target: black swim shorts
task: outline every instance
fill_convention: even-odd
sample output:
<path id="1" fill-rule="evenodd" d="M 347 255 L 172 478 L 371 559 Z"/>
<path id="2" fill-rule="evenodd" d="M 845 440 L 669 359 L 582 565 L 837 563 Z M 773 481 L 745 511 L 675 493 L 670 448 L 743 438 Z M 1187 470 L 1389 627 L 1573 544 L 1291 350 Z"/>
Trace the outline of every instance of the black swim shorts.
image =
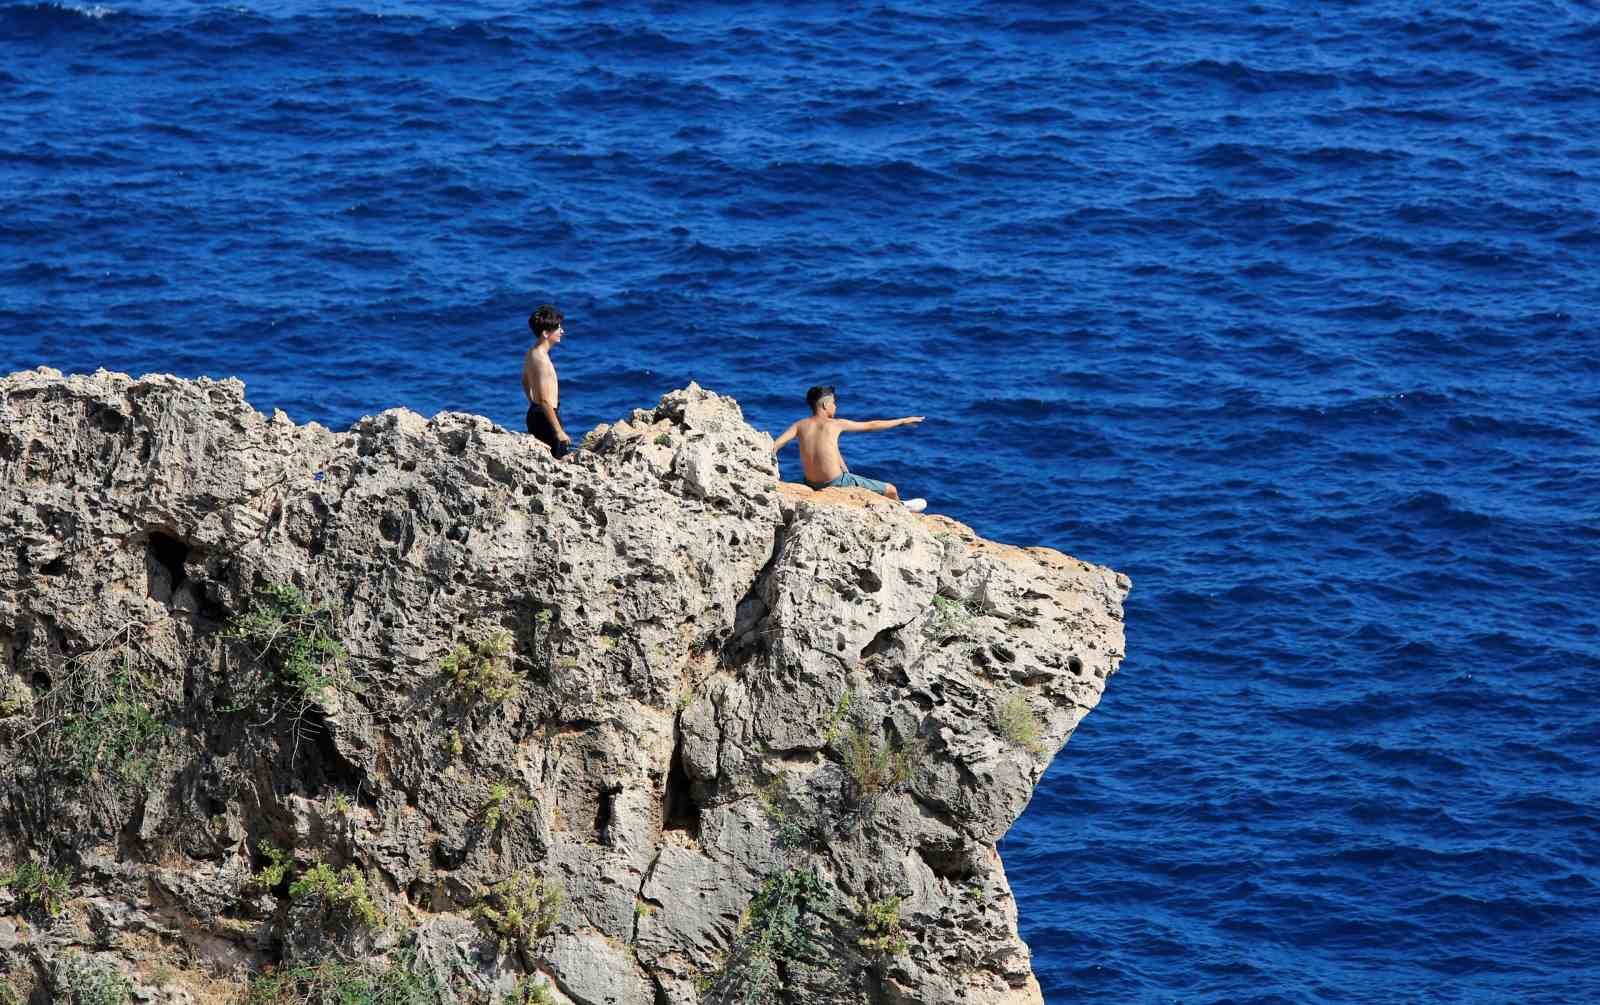
<path id="1" fill-rule="evenodd" d="M 537 404 L 530 404 L 526 417 L 527 431 L 549 447 L 554 457 L 559 459 L 567 453 L 568 445 L 560 440 L 553 425 L 545 415 L 542 407 Z M 560 411 L 558 406 L 556 413 L 559 418 Z"/>

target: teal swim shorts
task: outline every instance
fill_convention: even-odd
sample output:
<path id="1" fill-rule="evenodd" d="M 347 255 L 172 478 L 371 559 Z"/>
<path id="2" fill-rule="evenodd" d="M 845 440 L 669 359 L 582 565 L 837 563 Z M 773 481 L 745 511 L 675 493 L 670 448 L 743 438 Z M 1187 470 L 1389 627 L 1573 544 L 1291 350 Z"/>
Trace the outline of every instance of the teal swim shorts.
<path id="1" fill-rule="evenodd" d="M 831 481 L 819 484 L 807 481 L 807 485 L 815 490 L 831 487 L 859 487 L 881 494 L 886 494 L 888 483 L 883 481 L 859 476 L 847 471 Z"/>

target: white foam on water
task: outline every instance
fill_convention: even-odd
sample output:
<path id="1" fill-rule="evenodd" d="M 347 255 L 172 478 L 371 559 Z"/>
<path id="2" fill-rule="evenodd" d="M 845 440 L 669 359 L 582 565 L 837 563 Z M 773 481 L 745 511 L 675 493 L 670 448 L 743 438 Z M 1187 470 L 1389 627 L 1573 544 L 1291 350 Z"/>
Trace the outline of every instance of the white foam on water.
<path id="1" fill-rule="evenodd" d="M 101 20 L 110 15 L 118 13 L 116 9 L 105 5 L 97 4 L 91 7 L 87 7 L 71 4 L 55 2 L 48 5 L 58 9 L 95 20 Z"/>

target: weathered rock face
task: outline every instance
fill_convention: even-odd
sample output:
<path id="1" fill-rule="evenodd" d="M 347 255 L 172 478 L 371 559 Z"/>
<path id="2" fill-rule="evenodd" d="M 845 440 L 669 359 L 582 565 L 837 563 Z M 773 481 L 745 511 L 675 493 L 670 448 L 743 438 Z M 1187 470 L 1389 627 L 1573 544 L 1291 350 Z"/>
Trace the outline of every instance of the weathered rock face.
<path id="1" fill-rule="evenodd" d="M 0 876 L 0 967 L 43 1002 L 89 972 L 123 974 L 148 1000 L 217 1000 L 273 962 L 385 956 L 434 981 L 440 1000 L 495 1001 L 529 973 L 559 1002 L 628 1005 L 714 1001 L 1039 1002 L 996 844 L 1121 659 L 1124 576 L 1044 549 L 1014 550 L 865 493 L 781 485 L 766 436 L 746 426 L 735 402 L 691 387 L 590 436 L 575 459 L 557 463 L 536 442 L 471 415 L 386 412 L 340 433 L 253 411 L 239 382 L 36 371 L 0 380 Z M 566 896 L 545 925 L 507 915 L 517 877 Z"/>

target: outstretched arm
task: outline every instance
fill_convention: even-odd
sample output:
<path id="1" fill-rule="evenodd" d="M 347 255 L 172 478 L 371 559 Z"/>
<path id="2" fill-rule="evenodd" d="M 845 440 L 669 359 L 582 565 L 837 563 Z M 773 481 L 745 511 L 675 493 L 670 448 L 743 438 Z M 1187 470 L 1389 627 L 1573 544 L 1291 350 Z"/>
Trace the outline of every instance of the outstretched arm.
<path id="1" fill-rule="evenodd" d="M 840 419 L 834 420 L 842 431 L 878 431 L 890 429 L 902 426 L 915 425 L 923 421 L 924 416 L 909 416 L 895 419 L 860 421 Z"/>
<path id="2" fill-rule="evenodd" d="M 794 439 L 797 434 L 798 421 L 786 429 L 777 440 L 775 440 L 771 451 L 776 454 L 785 446 Z"/>

